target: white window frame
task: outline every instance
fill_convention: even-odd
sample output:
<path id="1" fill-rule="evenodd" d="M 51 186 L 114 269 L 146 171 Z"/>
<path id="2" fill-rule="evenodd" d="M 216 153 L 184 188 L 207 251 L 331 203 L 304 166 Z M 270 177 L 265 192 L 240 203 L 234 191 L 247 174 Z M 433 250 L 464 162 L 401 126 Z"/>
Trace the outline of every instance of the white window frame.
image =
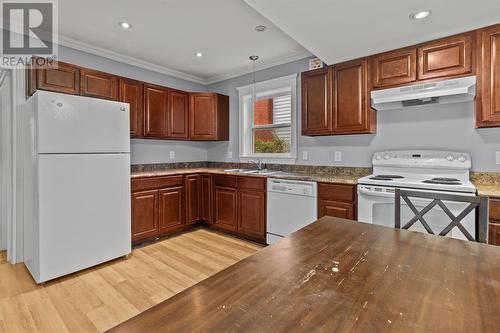
<path id="1" fill-rule="evenodd" d="M 246 110 L 248 104 L 244 100 L 252 96 L 254 87 L 253 84 L 248 85 L 237 88 L 239 95 L 239 156 L 241 162 L 247 162 L 258 159 L 266 163 L 283 163 L 292 164 L 296 162 L 297 156 L 297 116 L 296 112 L 297 96 L 297 74 L 293 74 L 287 76 L 255 83 L 255 89 L 257 97 L 259 97 L 259 91 L 265 90 L 268 91 L 276 90 L 288 84 L 291 89 L 291 122 L 290 126 L 291 130 L 291 134 L 290 153 L 269 153 L 255 154 L 252 149 L 253 139 L 252 127 L 253 125 L 253 111 Z M 273 126 L 261 126 L 264 128 L 270 128 Z"/>

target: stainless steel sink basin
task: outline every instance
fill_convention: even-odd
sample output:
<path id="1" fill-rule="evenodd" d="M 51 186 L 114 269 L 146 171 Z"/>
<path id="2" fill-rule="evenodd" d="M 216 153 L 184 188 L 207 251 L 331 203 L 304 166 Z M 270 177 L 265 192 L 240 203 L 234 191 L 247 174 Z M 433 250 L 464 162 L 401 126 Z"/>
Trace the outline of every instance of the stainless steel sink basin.
<path id="1" fill-rule="evenodd" d="M 270 175 L 276 173 L 276 171 L 274 171 L 266 169 L 261 170 L 255 169 L 226 169 L 223 171 L 228 172 L 232 172 L 250 174 L 255 174 Z"/>

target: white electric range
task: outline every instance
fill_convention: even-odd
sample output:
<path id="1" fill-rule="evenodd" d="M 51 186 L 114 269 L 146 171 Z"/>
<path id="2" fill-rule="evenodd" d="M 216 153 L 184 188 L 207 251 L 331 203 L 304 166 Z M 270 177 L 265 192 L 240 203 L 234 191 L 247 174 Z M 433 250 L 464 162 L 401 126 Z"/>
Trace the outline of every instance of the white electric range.
<path id="1" fill-rule="evenodd" d="M 393 227 L 395 219 L 394 192 L 396 188 L 425 192 L 444 193 L 450 193 L 467 196 L 476 196 L 476 189 L 469 179 L 471 166 L 471 159 L 469 153 L 440 151 L 418 150 L 410 150 L 406 151 L 387 151 L 375 153 L 372 160 L 373 166 L 373 175 L 358 179 L 358 221 Z M 424 216 L 434 232 L 439 232 L 451 222 L 449 217 L 439 207 L 435 207 Z M 476 214 L 472 212 L 463 220 L 463 224 L 472 236 L 475 236 Z M 454 215 L 458 215 L 468 204 L 444 201 Z M 406 204 L 402 201 L 401 211 L 402 223 L 410 220 L 414 215 Z M 410 198 L 418 210 L 422 209 L 432 200 Z M 447 236 L 462 239 L 467 239 L 456 226 Z M 409 230 L 426 232 L 422 225 L 417 222 Z"/>

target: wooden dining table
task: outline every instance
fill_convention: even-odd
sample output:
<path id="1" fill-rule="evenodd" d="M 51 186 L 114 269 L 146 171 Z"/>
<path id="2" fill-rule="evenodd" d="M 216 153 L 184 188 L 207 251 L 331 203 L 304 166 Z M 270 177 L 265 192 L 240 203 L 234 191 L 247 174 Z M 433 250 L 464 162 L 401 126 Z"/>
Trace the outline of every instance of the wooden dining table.
<path id="1" fill-rule="evenodd" d="M 373 332 L 500 332 L 500 247 L 397 229 L 330 217 L 324 217 L 287 237 L 142 313 L 114 328 L 113 332 Z"/>

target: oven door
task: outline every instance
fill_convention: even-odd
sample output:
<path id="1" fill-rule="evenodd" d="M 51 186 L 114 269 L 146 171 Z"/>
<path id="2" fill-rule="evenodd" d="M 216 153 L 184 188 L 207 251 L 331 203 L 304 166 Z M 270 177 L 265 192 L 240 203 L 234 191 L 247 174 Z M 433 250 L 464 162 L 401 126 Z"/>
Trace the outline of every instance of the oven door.
<path id="1" fill-rule="evenodd" d="M 363 185 L 358 185 L 358 220 L 361 222 L 370 223 L 390 227 L 394 227 L 395 223 L 395 209 L 394 188 L 381 186 Z M 424 217 L 424 218 L 436 235 L 449 224 L 451 220 L 440 207 L 433 207 Z M 466 216 L 462 221 L 462 223 L 470 234 L 475 237 L 476 216 L 474 211 Z M 415 215 L 402 199 L 401 206 L 401 226 L 405 224 Z M 461 203 L 444 201 L 445 204 L 456 217 L 460 213 L 469 205 L 466 203 Z M 409 197 L 411 201 L 419 211 L 429 204 L 433 200 L 414 198 Z M 466 239 L 462 232 L 456 227 L 446 236 L 461 239 Z M 418 220 L 409 230 L 423 232 L 427 232 Z M 414 191 L 438 193 L 450 193 L 448 192 L 411 189 Z M 455 193 L 453 194 L 468 196 L 475 196 L 471 193 Z"/>

